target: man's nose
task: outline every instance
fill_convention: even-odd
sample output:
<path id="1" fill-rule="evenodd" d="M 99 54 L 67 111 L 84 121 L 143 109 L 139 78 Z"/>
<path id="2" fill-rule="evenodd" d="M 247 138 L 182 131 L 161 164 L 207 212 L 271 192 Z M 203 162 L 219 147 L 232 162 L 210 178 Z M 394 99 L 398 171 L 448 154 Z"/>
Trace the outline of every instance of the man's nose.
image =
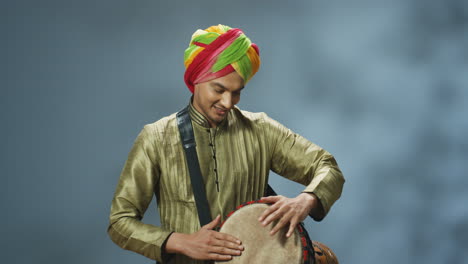
<path id="1" fill-rule="evenodd" d="M 221 99 L 221 104 L 225 109 L 229 109 L 232 108 L 233 104 L 232 98 L 233 99 L 231 94 L 227 92 L 224 92 Z"/>

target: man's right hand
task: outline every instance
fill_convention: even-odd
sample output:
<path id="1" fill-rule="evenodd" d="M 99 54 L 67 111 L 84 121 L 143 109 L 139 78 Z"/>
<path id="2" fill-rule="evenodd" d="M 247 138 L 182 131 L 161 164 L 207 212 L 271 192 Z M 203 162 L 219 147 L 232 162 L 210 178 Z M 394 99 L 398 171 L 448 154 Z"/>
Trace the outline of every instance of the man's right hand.
<path id="1" fill-rule="evenodd" d="M 165 249 L 167 253 L 183 254 L 193 259 L 202 260 L 219 260 L 219 261 L 232 259 L 232 256 L 239 256 L 244 249 L 240 240 L 228 234 L 218 232 L 213 230 L 220 222 L 220 216 L 218 215 L 213 221 L 204 226 L 198 231 L 192 234 L 174 233 L 168 238 Z"/>

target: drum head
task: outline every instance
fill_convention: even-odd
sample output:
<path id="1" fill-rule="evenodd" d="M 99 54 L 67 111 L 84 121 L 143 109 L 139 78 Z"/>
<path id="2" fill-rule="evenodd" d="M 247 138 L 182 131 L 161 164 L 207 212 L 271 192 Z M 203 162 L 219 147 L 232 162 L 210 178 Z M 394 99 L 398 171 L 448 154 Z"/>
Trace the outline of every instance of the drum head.
<path id="1" fill-rule="evenodd" d="M 291 237 L 287 238 L 286 233 L 289 227 L 284 227 L 273 236 L 269 234 L 276 222 L 271 223 L 267 226 L 263 227 L 258 220 L 260 216 L 269 205 L 262 203 L 256 203 L 244 206 L 233 212 L 223 224 L 219 232 L 230 234 L 242 241 L 244 248 L 241 256 L 234 256 L 231 261 L 215 262 L 216 263 L 278 263 L 299 264 L 303 263 L 302 245 L 299 233 L 296 228 Z"/>

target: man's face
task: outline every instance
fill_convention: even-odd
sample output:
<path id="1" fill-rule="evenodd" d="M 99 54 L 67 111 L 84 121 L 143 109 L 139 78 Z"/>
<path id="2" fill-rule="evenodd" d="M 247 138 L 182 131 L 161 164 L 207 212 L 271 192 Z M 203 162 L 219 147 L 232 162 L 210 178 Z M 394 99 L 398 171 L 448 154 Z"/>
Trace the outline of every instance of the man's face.
<path id="1" fill-rule="evenodd" d="M 205 82 L 196 84 L 195 86 L 193 100 L 193 105 L 201 114 L 205 116 L 212 127 L 216 127 L 227 115 L 227 114 L 240 100 L 240 93 L 244 86 L 244 81 L 236 71 L 222 77 Z"/>

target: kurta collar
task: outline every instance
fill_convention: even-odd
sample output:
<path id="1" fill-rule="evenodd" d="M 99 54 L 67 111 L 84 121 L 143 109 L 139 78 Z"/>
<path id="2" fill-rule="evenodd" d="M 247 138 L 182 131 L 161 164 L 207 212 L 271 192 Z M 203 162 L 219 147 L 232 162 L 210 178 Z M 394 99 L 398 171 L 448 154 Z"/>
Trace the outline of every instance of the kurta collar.
<path id="1" fill-rule="evenodd" d="M 189 104 L 189 114 L 191 118 L 192 122 L 193 122 L 199 125 L 207 128 L 211 128 L 210 124 L 205 116 L 204 116 L 193 106 L 192 101 L 192 97 Z M 230 113 L 228 113 L 225 119 L 218 124 L 218 127 L 222 127 L 223 126 L 227 123 L 227 119 Z"/>

